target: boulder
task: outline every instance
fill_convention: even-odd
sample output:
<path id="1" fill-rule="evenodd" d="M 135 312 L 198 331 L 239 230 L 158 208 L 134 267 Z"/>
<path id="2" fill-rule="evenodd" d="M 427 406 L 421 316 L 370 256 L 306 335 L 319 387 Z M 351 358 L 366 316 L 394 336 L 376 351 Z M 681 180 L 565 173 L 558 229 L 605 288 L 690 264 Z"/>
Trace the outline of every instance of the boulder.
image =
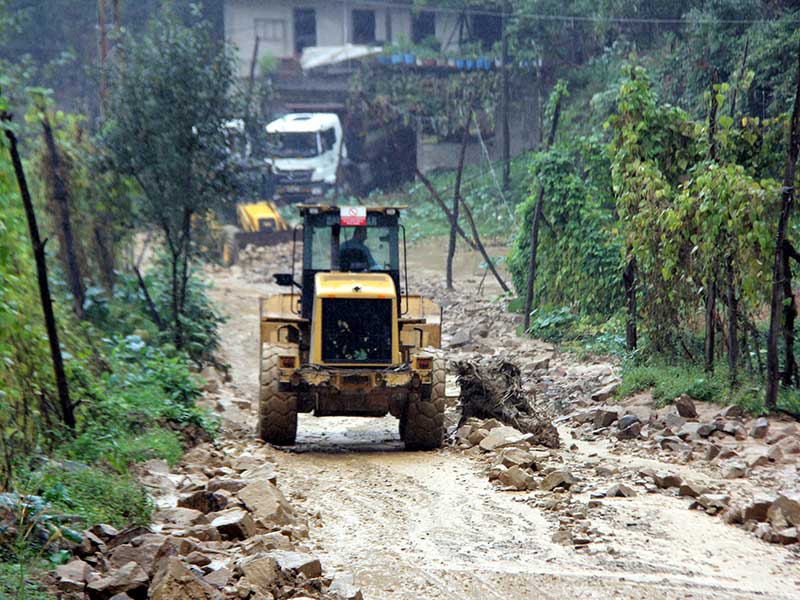
<path id="1" fill-rule="evenodd" d="M 149 600 L 221 600 L 221 595 L 212 585 L 196 574 L 177 557 L 171 556 L 161 563 L 148 592 Z"/>
<path id="2" fill-rule="evenodd" d="M 632 425 L 641 423 L 641 419 L 637 415 L 631 414 L 626 414 L 617 421 L 617 428 L 620 430 L 624 430 Z"/>
<path id="3" fill-rule="evenodd" d="M 740 462 L 733 461 L 725 464 L 722 468 L 722 477 L 726 479 L 735 479 L 744 477 L 746 473 L 746 465 Z"/>
<path id="4" fill-rule="evenodd" d="M 204 580 L 209 584 L 218 589 L 224 588 L 232 579 L 234 574 L 230 569 L 223 567 L 204 575 Z"/>
<path id="5" fill-rule="evenodd" d="M 750 436 L 757 439 L 765 438 L 767 434 L 769 427 L 769 420 L 765 417 L 759 417 L 754 423 L 750 431 Z"/>
<path id="6" fill-rule="evenodd" d="M 242 542 L 241 544 L 245 554 L 252 554 L 268 552 L 274 550 L 292 550 L 293 546 L 289 538 L 279 532 L 273 532 L 269 533 L 256 535 Z"/>
<path id="7" fill-rule="evenodd" d="M 680 449 L 683 445 L 682 441 L 678 437 L 674 436 L 656 436 L 655 439 L 661 449 L 665 450 L 676 451 Z"/>
<path id="8" fill-rule="evenodd" d="M 619 412 L 617 409 L 607 408 L 599 408 L 595 410 L 593 424 L 595 428 L 601 428 L 609 426 L 619 419 Z"/>
<path id="9" fill-rule="evenodd" d="M 608 497 L 635 497 L 637 494 L 635 490 L 629 486 L 621 483 L 618 483 L 613 485 L 607 490 L 606 495 Z"/>
<path id="10" fill-rule="evenodd" d="M 798 542 L 798 527 L 791 527 L 775 531 L 773 539 L 774 543 L 778 543 L 787 545 L 792 544 Z"/>
<path id="11" fill-rule="evenodd" d="M 493 464 L 501 464 L 508 468 L 514 467 L 529 468 L 535 464 L 535 459 L 534 455 L 527 451 L 520 448 L 511 447 L 502 449 L 493 461 Z"/>
<path id="12" fill-rule="evenodd" d="M 501 485 L 520 491 L 532 489 L 535 487 L 535 481 L 530 472 L 518 466 L 513 466 L 505 470 L 498 475 L 498 480 Z"/>
<path id="13" fill-rule="evenodd" d="M 517 444 L 524 441 L 530 437 L 528 434 L 524 434 L 515 428 L 508 426 L 502 426 L 491 429 L 485 437 L 480 441 L 479 446 L 483 451 L 490 452 L 497 449 Z"/>
<path id="14" fill-rule="evenodd" d="M 308 579 L 319 577 L 323 574 L 319 559 L 309 554 L 299 552 L 287 551 L 273 551 L 268 555 L 276 560 L 278 565 L 281 570 L 295 573 L 301 573 Z"/>
<path id="15" fill-rule="evenodd" d="M 364 600 L 360 589 L 354 583 L 353 575 L 348 574 L 336 574 L 327 592 L 332 595 L 338 600 Z"/>
<path id="16" fill-rule="evenodd" d="M 562 487 L 568 489 L 573 485 L 577 483 L 577 479 L 567 470 L 555 470 L 544 477 L 540 484 L 540 489 L 547 491 L 551 491 L 558 487 Z"/>
<path id="17" fill-rule="evenodd" d="M 742 516 L 745 521 L 751 520 L 759 522 L 767 522 L 768 512 L 770 508 L 774 503 L 777 497 L 769 494 L 760 494 L 755 496 L 746 504 L 742 507 Z"/>
<path id="18" fill-rule="evenodd" d="M 146 573 L 152 573 L 154 569 L 154 564 L 155 558 L 164 540 L 163 536 L 154 536 L 155 539 L 146 541 L 136 546 L 129 544 L 123 544 L 114 548 L 108 556 L 108 560 L 109 566 L 113 569 L 118 569 L 130 562 L 136 562 Z"/>
<path id="19" fill-rule="evenodd" d="M 657 487 L 664 489 L 676 487 L 679 488 L 682 483 L 681 477 L 675 474 L 665 471 L 657 471 L 652 474 L 652 478 Z"/>
<path id="20" fill-rule="evenodd" d="M 98 538 L 104 542 L 107 543 L 113 538 L 119 534 L 118 530 L 112 526 L 107 524 L 97 524 L 92 527 L 88 530 L 92 533 Z"/>
<path id="21" fill-rule="evenodd" d="M 686 422 L 686 419 L 675 413 L 667 413 L 661 420 L 664 426 L 669 429 L 673 432 L 679 431 L 683 426 Z"/>
<path id="22" fill-rule="evenodd" d="M 297 521 L 297 517 L 293 509 L 278 488 L 267 480 L 259 480 L 251 483 L 237 492 L 238 497 L 253 515 L 254 519 L 266 528 L 278 525 L 287 525 Z"/>
<path id="23" fill-rule="evenodd" d="M 770 462 L 768 449 L 763 447 L 750 449 L 744 456 L 745 463 L 748 468 L 753 468 L 767 465 Z"/>
<path id="24" fill-rule="evenodd" d="M 221 511 L 228 507 L 229 501 L 228 497 L 222 494 L 205 490 L 200 490 L 179 499 L 177 503 L 179 507 L 193 509 L 205 514 Z"/>
<path id="25" fill-rule="evenodd" d="M 87 586 L 88 595 L 93 600 L 107 600 L 117 594 L 131 592 L 131 595 L 140 595 L 147 589 L 149 578 L 146 572 L 135 562 L 130 562 L 106 576 L 91 581 Z"/>
<path id="26" fill-rule="evenodd" d="M 256 533 L 256 527 L 252 518 L 249 513 L 241 509 L 228 509 L 215 514 L 214 519 L 211 524 L 219 533 L 222 538 L 227 540 L 244 539 L 250 537 Z"/>
<path id="27" fill-rule="evenodd" d="M 685 481 L 679 486 L 679 494 L 680 496 L 696 498 L 710 492 L 706 486 L 695 482 Z"/>
<path id="28" fill-rule="evenodd" d="M 454 349 L 463 347 L 469 344 L 472 340 L 470 332 L 465 329 L 461 329 L 452 335 L 449 343 L 449 347 Z"/>
<path id="29" fill-rule="evenodd" d="M 735 405 L 729 405 L 720 411 L 716 416 L 723 418 L 742 418 L 744 415 L 744 411 L 741 406 Z"/>
<path id="30" fill-rule="evenodd" d="M 800 526 L 800 493 L 780 493 L 768 511 L 768 520 L 777 528 L 785 528 L 788 526 Z"/>
<path id="31" fill-rule="evenodd" d="M 208 523 L 208 519 L 201 511 L 189 508 L 176 507 L 159 510 L 154 517 L 154 520 L 177 525 L 181 527 L 190 527 L 196 525 Z"/>
<path id="32" fill-rule="evenodd" d="M 58 566 L 55 571 L 58 582 L 59 589 L 67 593 L 82 593 L 89 582 L 100 576 L 93 570 L 89 564 L 79 559 L 75 559 L 63 565 Z"/>
<path id="33" fill-rule="evenodd" d="M 638 419 L 636 421 L 626 427 L 619 430 L 616 434 L 617 439 L 622 440 L 638 439 L 641 435 L 642 426 Z"/>
<path id="34" fill-rule="evenodd" d="M 706 447 L 705 456 L 705 460 L 710 461 L 714 459 L 720 455 L 722 449 L 718 445 L 711 443 Z"/>
<path id="35" fill-rule="evenodd" d="M 485 429 L 481 427 L 472 431 L 467 438 L 467 442 L 472 446 L 476 446 L 480 444 L 483 440 L 489 434 L 489 430 Z"/>
<path id="36" fill-rule="evenodd" d="M 592 393 L 591 399 L 596 402 L 605 402 L 611 398 L 616 392 L 620 385 L 619 380 L 614 382 L 610 383 Z"/>
<path id="37" fill-rule="evenodd" d="M 225 490 L 234 494 L 246 486 L 249 482 L 242 479 L 219 477 L 217 477 L 212 479 L 207 483 L 206 488 L 209 492 L 215 492 L 221 490 Z"/>
<path id="38" fill-rule="evenodd" d="M 689 419 L 696 419 L 698 415 L 693 399 L 689 396 L 685 394 L 675 398 L 673 402 L 679 416 Z"/>
<path id="39" fill-rule="evenodd" d="M 677 433 L 678 437 L 684 440 L 697 440 L 702 438 L 706 438 L 715 431 L 715 425 L 707 423 L 686 422 Z"/>
<path id="40" fill-rule="evenodd" d="M 701 494 L 696 500 L 696 504 L 702 507 L 710 514 L 715 514 L 727 508 L 730 502 L 730 496 L 723 494 Z"/>

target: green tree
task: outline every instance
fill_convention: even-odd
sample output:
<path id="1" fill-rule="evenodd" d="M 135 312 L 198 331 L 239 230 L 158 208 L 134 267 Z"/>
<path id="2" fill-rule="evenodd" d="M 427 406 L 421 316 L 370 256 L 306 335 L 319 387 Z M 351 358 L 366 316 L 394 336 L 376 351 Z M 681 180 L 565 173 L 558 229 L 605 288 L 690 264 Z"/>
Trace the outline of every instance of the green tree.
<path id="1" fill-rule="evenodd" d="M 160 20 L 152 22 L 146 34 L 139 38 L 127 37 L 124 41 L 126 61 L 111 73 L 108 118 L 101 135 L 114 168 L 122 175 L 133 177 L 141 189 L 141 196 L 135 207 L 140 224 L 160 230 L 169 257 L 171 290 L 171 327 L 176 347 L 184 348 L 184 319 L 192 253 L 193 224 L 207 211 L 220 208 L 225 204 L 232 190 L 235 175 L 222 126 L 237 113 L 238 98 L 232 54 L 213 40 L 209 27 L 201 22 L 188 28 L 166 11 Z"/>

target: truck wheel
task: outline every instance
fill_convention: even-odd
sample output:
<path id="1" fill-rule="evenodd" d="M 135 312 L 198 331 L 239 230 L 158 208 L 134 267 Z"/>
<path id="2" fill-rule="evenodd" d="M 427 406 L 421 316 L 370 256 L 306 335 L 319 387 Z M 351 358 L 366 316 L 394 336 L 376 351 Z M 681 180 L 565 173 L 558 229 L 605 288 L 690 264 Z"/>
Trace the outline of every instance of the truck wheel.
<path id="1" fill-rule="evenodd" d="M 446 363 L 442 352 L 438 351 L 434 353 L 431 385 L 423 386 L 422 390 L 413 392 L 409 396 L 408 404 L 404 413 L 400 427 L 401 436 L 407 450 L 429 450 L 441 447 L 443 441 L 444 425 Z"/>
<path id="2" fill-rule="evenodd" d="M 279 391 L 279 368 L 278 363 L 281 347 L 269 344 L 262 344 L 259 379 L 259 406 L 258 435 L 264 442 L 284 446 L 295 444 L 297 428 L 297 403 L 295 394 Z"/>

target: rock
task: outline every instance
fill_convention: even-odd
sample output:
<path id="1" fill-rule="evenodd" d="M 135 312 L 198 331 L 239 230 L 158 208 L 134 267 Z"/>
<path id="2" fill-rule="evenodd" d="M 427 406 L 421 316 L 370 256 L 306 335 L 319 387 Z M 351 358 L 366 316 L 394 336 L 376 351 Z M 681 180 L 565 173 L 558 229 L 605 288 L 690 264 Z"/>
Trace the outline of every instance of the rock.
<path id="1" fill-rule="evenodd" d="M 739 506 L 729 506 L 721 512 L 720 517 L 726 524 L 731 525 L 735 525 L 743 523 L 744 519 L 743 516 L 743 509 Z"/>
<path id="2" fill-rule="evenodd" d="M 529 368 L 534 371 L 545 370 L 549 370 L 550 359 L 550 355 L 538 355 L 531 359 L 529 364 Z"/>
<path id="3" fill-rule="evenodd" d="M 595 412 L 593 423 L 595 428 L 601 428 L 609 426 L 619 419 L 619 411 L 615 409 L 604 409 L 598 408 Z"/>
<path id="4" fill-rule="evenodd" d="M 768 514 L 768 520 L 777 528 L 784 528 L 787 526 L 800 526 L 800 493 L 782 493 L 777 496 L 775 501 L 769 509 Z"/>
<path id="5" fill-rule="evenodd" d="M 456 440 L 463 441 L 467 441 L 470 434 L 475 430 L 475 426 L 470 424 L 465 424 L 460 427 L 456 430 L 455 435 Z"/>
<path id="6" fill-rule="evenodd" d="M 64 565 L 60 565 L 55 569 L 59 589 L 68 593 L 82 593 L 89 582 L 100 576 L 93 571 L 89 564 L 79 559 L 74 559 Z"/>
<path id="7" fill-rule="evenodd" d="M 677 433 L 678 437 L 684 440 L 696 440 L 707 437 L 715 431 L 715 425 L 706 423 L 686 422 Z"/>
<path id="8" fill-rule="evenodd" d="M 118 530 L 112 526 L 107 524 L 97 524 L 92 527 L 88 530 L 91 532 L 101 540 L 106 543 L 119 534 Z"/>
<path id="9" fill-rule="evenodd" d="M 607 490 L 606 495 L 608 497 L 635 497 L 637 494 L 635 490 L 625 484 L 619 483 L 613 485 Z"/>
<path id="10" fill-rule="evenodd" d="M 740 418 L 744 416 L 744 412 L 742 408 L 737 405 L 729 405 L 719 412 L 716 416 L 723 418 Z"/>
<path id="11" fill-rule="evenodd" d="M 721 449 L 718 445 L 714 444 L 709 444 L 706 449 L 705 460 L 710 461 L 720 455 Z"/>
<path id="12" fill-rule="evenodd" d="M 768 450 L 767 455 L 770 462 L 780 463 L 783 459 L 783 452 L 780 446 L 775 445 Z"/>
<path id="13" fill-rule="evenodd" d="M 767 434 L 769 427 L 769 422 L 766 417 L 759 417 L 754 423 L 749 433 L 751 437 L 758 439 L 765 438 Z"/>
<path id="14" fill-rule="evenodd" d="M 319 577 L 322 575 L 321 561 L 312 555 L 298 552 L 286 551 L 273 551 L 268 555 L 275 559 L 281 570 L 298 573 L 302 573 L 308 579 Z"/>
<path id="15" fill-rule="evenodd" d="M 109 566 L 113 569 L 118 569 L 130 562 L 136 562 L 143 570 L 149 574 L 153 573 L 155 557 L 164 541 L 163 536 L 154 536 L 154 540 L 142 543 L 135 547 L 131 544 L 123 544 L 113 549 L 108 557 Z"/>
<path id="16" fill-rule="evenodd" d="M 233 579 L 233 572 L 227 568 L 223 567 L 209 573 L 204 576 L 204 580 L 209 584 L 218 589 L 221 589 L 227 585 Z"/>
<path id="17" fill-rule="evenodd" d="M 679 488 L 682 484 L 682 480 L 680 476 L 666 471 L 657 471 L 652 474 L 652 478 L 654 482 L 659 488 L 664 489 L 676 487 Z"/>
<path id="18" fill-rule="evenodd" d="M 242 547 L 246 554 L 264 553 L 274 550 L 293 550 L 293 546 L 289 538 L 279 532 L 274 532 L 270 533 L 256 535 L 242 542 Z"/>
<path id="19" fill-rule="evenodd" d="M 202 390 L 208 393 L 218 393 L 220 386 L 219 378 L 215 369 L 211 366 L 207 365 L 201 371 L 200 375 L 205 382 Z"/>
<path id="20" fill-rule="evenodd" d="M 629 427 L 634 424 L 641 423 L 640 418 L 636 415 L 631 414 L 627 414 L 620 418 L 617 422 L 617 427 L 619 430 L 623 430 Z"/>
<path id="21" fill-rule="evenodd" d="M 775 543 L 786 544 L 784 545 L 792 544 L 798 541 L 798 527 L 790 527 L 792 528 L 787 528 L 776 531 L 773 538 Z"/>
<path id="22" fill-rule="evenodd" d="M 94 600 L 107 600 L 118 593 L 131 592 L 135 595 L 140 595 L 146 590 L 149 580 L 147 573 L 135 562 L 129 562 L 107 576 L 93 580 L 88 584 L 87 589 L 89 597 Z"/>
<path id="23" fill-rule="evenodd" d="M 180 507 L 170 508 L 159 510 L 154 517 L 154 521 L 161 521 L 174 524 L 179 526 L 188 528 L 194 525 L 203 524 L 207 524 L 208 520 L 201 511 L 193 509 Z"/>
<path id="24" fill-rule="evenodd" d="M 672 436 L 656 436 L 655 439 L 661 449 L 675 451 L 679 450 L 683 445 L 681 441 L 678 437 Z"/>
<path id="25" fill-rule="evenodd" d="M 696 498 L 704 494 L 710 493 L 707 487 L 695 482 L 684 481 L 679 488 L 679 494 L 680 496 Z"/>
<path id="26" fill-rule="evenodd" d="M 281 574 L 278 562 L 275 558 L 266 554 L 261 553 L 244 558 L 237 562 L 237 568 L 243 574 L 243 578 L 249 585 L 250 589 L 254 589 L 263 595 L 270 594 L 272 589 L 280 583 L 281 579 Z"/>
<path id="27" fill-rule="evenodd" d="M 750 450 L 744 457 L 747 468 L 753 468 L 766 465 L 770 462 L 768 450 L 762 447 Z"/>
<path id="28" fill-rule="evenodd" d="M 769 510 L 777 498 L 775 495 L 763 494 L 759 494 L 744 506 L 742 510 L 742 516 L 745 521 L 751 520 L 759 522 L 766 522 Z"/>
<path id="29" fill-rule="evenodd" d="M 730 496 L 723 494 L 702 494 L 696 499 L 696 503 L 701 506 L 710 514 L 715 514 L 727 508 L 730 502 Z"/>
<path id="30" fill-rule="evenodd" d="M 512 427 L 506 426 L 494 427 L 489 431 L 488 435 L 483 438 L 479 444 L 479 447 L 486 452 L 490 452 L 497 449 L 519 443 L 527 439 L 529 436 Z"/>
<path id="31" fill-rule="evenodd" d="M 722 467 L 722 477 L 726 479 L 734 479 L 744 477 L 746 473 L 746 467 L 744 463 L 738 462 L 729 462 Z"/>
<path id="32" fill-rule="evenodd" d="M 689 419 L 697 419 L 698 414 L 693 400 L 689 395 L 683 394 L 674 400 L 673 402 L 679 416 Z"/>
<path id="33" fill-rule="evenodd" d="M 286 525 L 296 522 L 297 518 L 291 506 L 277 487 L 268 481 L 260 480 L 251 483 L 237 493 L 238 497 L 252 514 L 256 521 L 266 528 L 275 525 Z"/>
<path id="34" fill-rule="evenodd" d="M 597 390 L 591 395 L 591 399 L 596 402 L 605 402 L 612 397 L 619 387 L 621 382 L 615 381 Z"/>
<path id="35" fill-rule="evenodd" d="M 562 487 L 568 489 L 573 485 L 577 483 L 577 479 L 567 470 L 555 470 L 544 477 L 540 484 L 540 489 L 547 491 L 551 491 L 558 487 Z"/>
<path id="36" fill-rule="evenodd" d="M 529 452 L 520 448 L 511 447 L 502 449 L 494 460 L 493 464 L 500 464 L 508 468 L 515 467 L 519 467 L 525 469 L 532 467 L 535 463 L 535 457 Z"/>
<path id="37" fill-rule="evenodd" d="M 519 491 L 523 491 L 535 488 L 535 481 L 531 473 L 518 466 L 512 466 L 498 475 L 498 480 L 503 486 L 512 488 Z"/>
<path id="38" fill-rule="evenodd" d="M 107 546 L 103 541 L 90 531 L 88 529 L 82 533 L 82 543 L 75 549 L 75 553 L 79 556 L 84 557 L 93 555 L 96 553 L 105 553 L 107 550 Z"/>
<path id="39" fill-rule="evenodd" d="M 215 517 L 211 524 L 219 533 L 223 539 L 245 539 L 255 534 L 256 530 L 255 524 L 250 514 L 241 509 L 229 509 L 215 514 Z"/>
<path id="40" fill-rule="evenodd" d="M 218 478 L 213 478 L 207 483 L 206 488 L 208 492 L 215 492 L 221 490 L 225 490 L 234 494 L 246 486 L 249 482 L 243 479 L 225 478 L 220 477 Z"/>
<path id="41" fill-rule="evenodd" d="M 495 418 L 490 418 L 492 419 L 485 420 L 481 426 L 484 429 L 491 432 L 493 429 L 504 426 L 502 422 Z"/>
<path id="42" fill-rule="evenodd" d="M 619 430 L 616 434 L 617 439 L 622 440 L 638 439 L 641 435 L 642 425 L 638 420 L 623 429 Z"/>
<path id="43" fill-rule="evenodd" d="M 359 588 L 355 586 L 353 576 L 349 574 L 336 574 L 327 592 L 339 600 L 363 600 L 362 594 Z"/>
<path id="44" fill-rule="evenodd" d="M 472 431 L 467 438 L 467 441 L 470 445 L 475 446 L 479 445 L 482 441 L 489 433 L 489 431 L 483 428 L 479 428 Z"/>
<path id="45" fill-rule="evenodd" d="M 200 490 L 178 500 L 178 507 L 193 509 L 205 514 L 221 511 L 228 507 L 229 499 L 225 495 L 218 493 L 204 490 Z"/>
<path id="46" fill-rule="evenodd" d="M 686 419 L 675 413 L 667 413 L 661 420 L 665 427 L 669 429 L 674 432 L 679 430 L 686 424 Z"/>
<path id="47" fill-rule="evenodd" d="M 209 565 L 212 561 L 208 556 L 199 551 L 193 551 L 186 556 L 186 562 L 191 565 L 195 565 L 201 567 Z"/>
<path id="48" fill-rule="evenodd" d="M 196 574 L 176 557 L 170 556 L 161 563 L 148 592 L 149 600 L 217 600 L 222 597 L 213 586 Z"/>

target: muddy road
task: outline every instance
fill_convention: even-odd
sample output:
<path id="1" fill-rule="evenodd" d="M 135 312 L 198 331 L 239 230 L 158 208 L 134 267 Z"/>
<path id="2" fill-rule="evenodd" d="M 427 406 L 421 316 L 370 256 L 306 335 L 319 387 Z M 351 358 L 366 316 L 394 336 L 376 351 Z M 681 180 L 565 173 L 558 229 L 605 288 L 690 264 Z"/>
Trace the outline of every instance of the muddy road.
<path id="1" fill-rule="evenodd" d="M 449 448 L 427 453 L 403 452 L 395 419 L 317 418 L 301 414 L 297 446 L 277 452 L 276 465 L 283 492 L 312 515 L 310 544 L 328 571 L 350 571 L 367 599 L 419 600 L 549 598 L 647 599 L 710 598 L 800 598 L 800 566 L 797 555 L 783 547 L 764 543 L 748 533 L 697 511 L 687 511 L 688 499 L 655 494 L 606 499 L 590 519 L 595 542 L 581 547 L 553 542 L 560 523 L 570 515 L 548 513 L 534 502 L 531 493 L 498 491 L 485 477 L 485 466 L 476 452 Z M 223 420 L 223 436 L 229 440 L 253 438 L 258 378 L 258 297 L 278 290 L 271 282 L 271 274 L 289 266 L 271 264 L 212 271 L 213 295 L 229 318 L 223 332 L 225 358 L 232 367 L 232 381 L 223 387 L 215 405 Z M 447 318 L 451 306 L 471 304 L 478 313 L 490 306 L 497 288 L 489 278 L 483 282 L 483 296 L 476 293 L 482 281 L 477 257 L 462 254 L 456 293 L 445 293 L 438 286 L 445 261 L 435 243 L 413 247 L 409 260 L 414 276 L 411 287 L 436 296 L 444 305 L 445 343 L 465 325 L 463 310 L 457 319 Z M 602 439 L 594 441 L 571 440 L 569 431 L 561 427 L 562 445 L 558 459 L 575 470 L 601 461 L 611 469 L 640 465 L 658 466 L 659 458 L 621 454 Z M 513 319 L 503 319 L 481 340 L 480 347 L 495 352 L 508 346 L 513 335 Z M 513 342 L 519 356 L 537 357 L 542 344 L 518 339 Z M 562 356 L 555 372 L 569 379 L 574 359 Z M 559 402 L 558 374 L 544 394 Z M 614 366 L 602 363 L 586 367 L 602 371 Z M 707 473 L 692 473 L 702 479 Z"/>

